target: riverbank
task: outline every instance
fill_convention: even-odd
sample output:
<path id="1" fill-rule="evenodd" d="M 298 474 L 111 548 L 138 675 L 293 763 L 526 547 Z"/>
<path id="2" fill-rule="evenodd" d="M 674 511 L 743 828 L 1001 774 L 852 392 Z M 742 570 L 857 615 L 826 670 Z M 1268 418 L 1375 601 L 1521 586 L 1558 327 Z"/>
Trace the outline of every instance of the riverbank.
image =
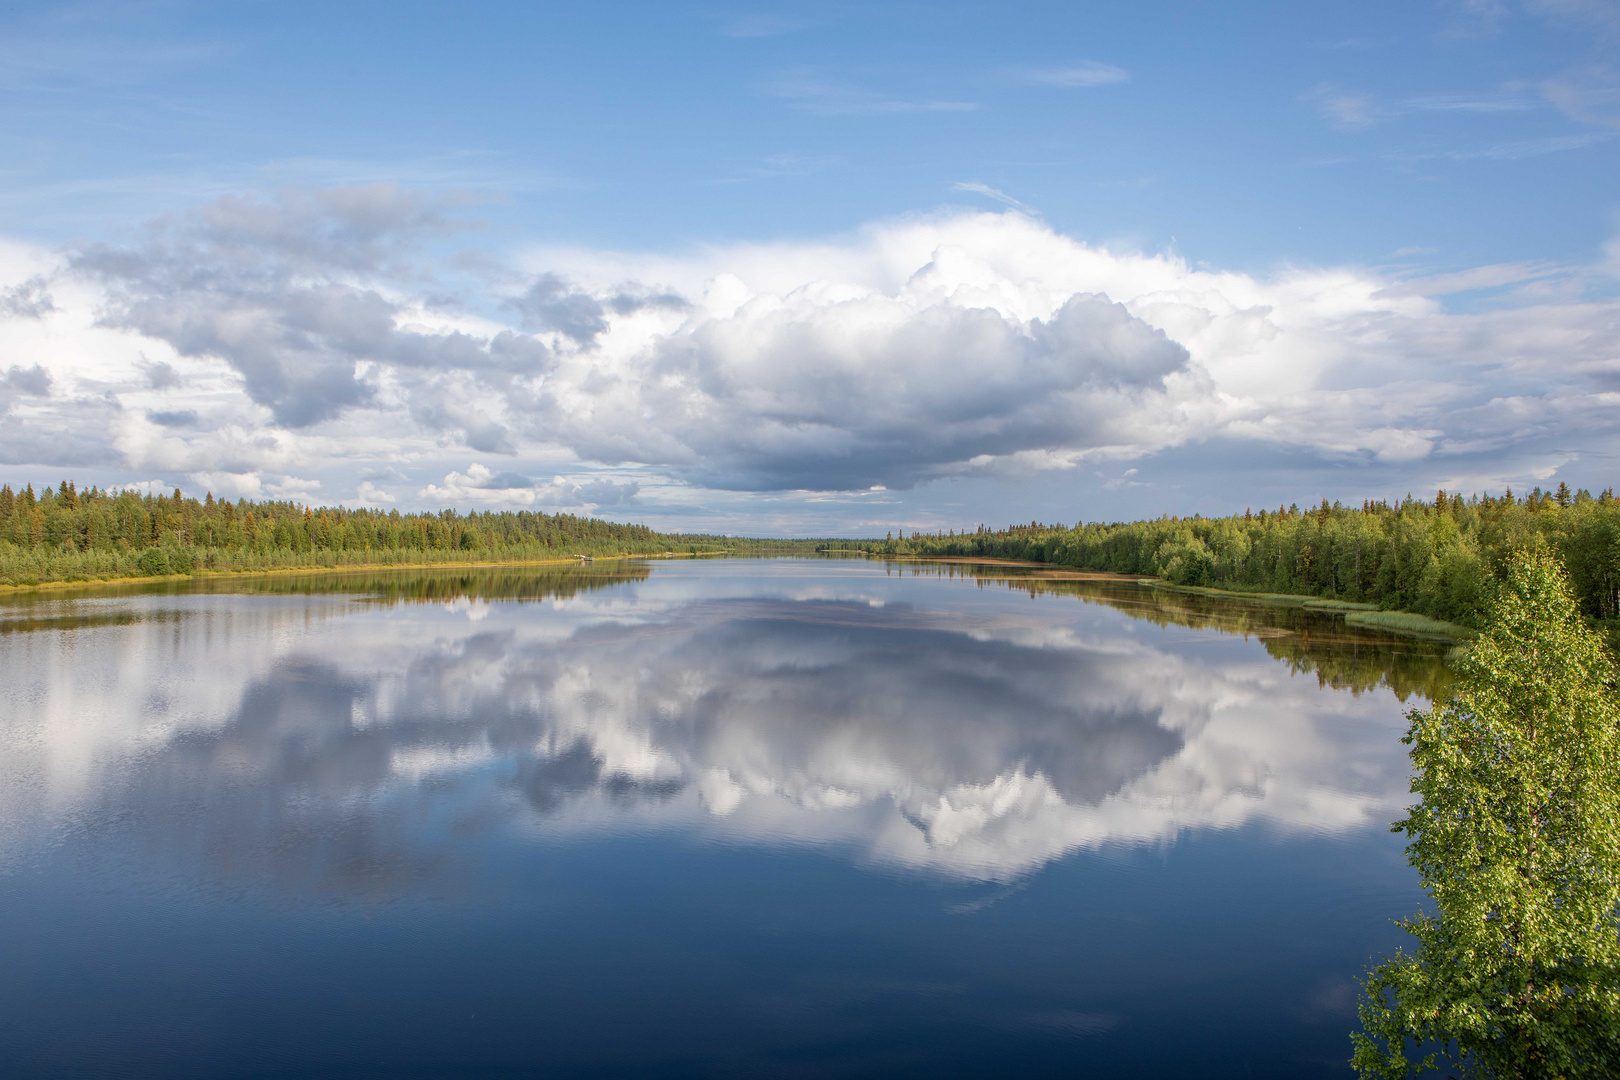
<path id="1" fill-rule="evenodd" d="M 1343 613 L 1347 625 L 1381 630 L 1419 638 L 1455 642 L 1471 640 L 1475 635 L 1474 631 L 1459 624 L 1412 612 L 1382 609 L 1374 604 L 1281 593 L 1265 593 L 1197 586 L 1179 586 L 1159 578 L 1139 579 L 1140 584 L 1170 591 L 1243 599 L 1251 602 L 1316 611 Z"/>
<path id="2" fill-rule="evenodd" d="M 1474 633 L 1466 627 L 1412 612 L 1382 610 L 1377 605 L 1301 595 L 1173 584 L 1162 578 L 1055 566 L 1049 563 L 975 556 L 947 556 L 885 555 L 851 549 L 826 549 L 819 554 L 855 556 L 902 564 L 956 565 L 1017 570 L 1020 578 L 1072 581 L 1105 581 L 1134 584 L 1139 587 L 1342 615 L 1346 625 L 1425 640 L 1455 643 L 1470 640 Z M 197 570 L 187 574 L 145 575 L 137 574 L 0 585 L 0 598 L 35 593 L 166 583 L 274 578 L 309 574 L 332 575 L 394 571 L 453 570 L 565 566 L 596 562 L 683 559 L 733 555 L 741 552 L 719 549 L 694 552 L 622 553 L 616 555 L 578 556 L 531 559 L 394 562 L 291 566 L 249 570 Z M 772 550 L 763 544 L 756 552 Z"/>
<path id="3" fill-rule="evenodd" d="M 937 557 L 864 553 L 868 557 L 896 563 L 939 564 L 1007 567 L 1031 571 L 1018 576 L 1046 580 L 1097 580 L 1132 582 L 1141 587 L 1191 595 L 1203 595 L 1273 606 L 1298 608 L 1311 611 L 1342 614 L 1347 625 L 1427 640 L 1458 643 L 1473 639 L 1474 631 L 1458 624 L 1411 612 L 1384 610 L 1373 604 L 1293 594 L 1248 591 L 1201 586 L 1177 585 L 1162 578 L 1078 569 L 1061 569 L 1048 563 L 979 557 Z"/>
<path id="4" fill-rule="evenodd" d="M 199 570 L 184 574 L 144 575 L 137 574 L 48 581 L 29 584 L 0 583 L 0 597 L 31 593 L 161 583 L 272 578 L 308 574 L 333 575 L 387 571 L 434 570 L 458 570 L 586 565 L 596 562 L 611 562 L 700 558 L 730 554 L 722 550 L 694 552 L 631 553 L 582 557 L 576 556 L 534 559 L 409 562 L 375 562 L 334 565 L 311 565 L 245 570 Z"/>

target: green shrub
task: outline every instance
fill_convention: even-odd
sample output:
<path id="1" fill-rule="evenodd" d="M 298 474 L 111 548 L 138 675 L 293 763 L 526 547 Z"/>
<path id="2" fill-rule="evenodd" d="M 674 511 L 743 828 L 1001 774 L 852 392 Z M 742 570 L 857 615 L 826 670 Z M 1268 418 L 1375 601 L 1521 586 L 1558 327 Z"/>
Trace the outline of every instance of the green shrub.
<path id="1" fill-rule="evenodd" d="M 137 563 L 138 568 L 143 575 L 150 576 L 161 576 L 170 573 L 170 565 L 168 557 L 163 548 L 153 547 L 143 552 Z"/>

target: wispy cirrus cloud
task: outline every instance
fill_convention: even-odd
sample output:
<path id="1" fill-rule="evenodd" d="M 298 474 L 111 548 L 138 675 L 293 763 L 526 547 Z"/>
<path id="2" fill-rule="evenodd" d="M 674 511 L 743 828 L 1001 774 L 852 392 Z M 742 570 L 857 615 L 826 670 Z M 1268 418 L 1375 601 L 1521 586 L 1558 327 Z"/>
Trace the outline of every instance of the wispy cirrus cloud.
<path id="1" fill-rule="evenodd" d="M 1617 134 L 1612 132 L 1587 132 L 1541 138 L 1513 140 L 1479 146 L 1420 152 L 1394 153 L 1387 156 L 1392 160 L 1415 161 L 1440 159 L 1458 161 L 1483 160 L 1518 160 L 1556 153 L 1579 150 L 1611 141 Z"/>
<path id="2" fill-rule="evenodd" d="M 810 25 L 808 21 L 799 17 L 767 12 L 738 15 L 722 21 L 721 32 L 724 36 L 743 39 L 776 37 L 796 32 Z"/>
<path id="3" fill-rule="evenodd" d="M 1620 79 L 1611 79 L 1604 73 L 1587 71 L 1576 77 L 1549 80 L 1537 85 L 1518 80 L 1491 90 L 1436 92 L 1384 99 L 1370 93 L 1321 83 L 1304 96 L 1330 124 L 1343 130 L 1364 130 L 1400 119 L 1423 116 L 1493 117 L 1556 109 L 1575 121 L 1613 128 L 1620 127 Z M 1515 160 L 1590 147 L 1611 140 L 1613 131 L 1567 131 L 1537 137 L 1504 139 L 1451 148 L 1396 152 L 1385 155 L 1393 160 Z"/>
<path id="4" fill-rule="evenodd" d="M 1482 115 L 1507 115 L 1547 109 L 1552 105 L 1544 89 L 1523 81 L 1514 81 L 1498 87 L 1480 90 L 1437 91 L 1399 96 L 1379 95 L 1369 91 L 1325 83 L 1319 84 L 1304 95 L 1305 100 L 1314 104 L 1321 115 L 1336 127 L 1352 129 L 1368 127 L 1404 117 L 1425 114 Z"/>
<path id="5" fill-rule="evenodd" d="M 1320 84 L 1305 94 L 1304 98 L 1315 105 L 1317 111 L 1335 127 L 1352 130 L 1368 128 L 1383 119 L 1384 114 L 1371 95 L 1343 89 L 1330 84 Z"/>
<path id="6" fill-rule="evenodd" d="M 1062 88 L 1087 88 L 1126 82 L 1131 77 L 1126 70 L 1115 65 L 1094 61 L 1080 61 L 1071 64 L 1037 67 L 1023 67 L 1014 70 L 1013 76 L 1020 81 L 1035 85 Z"/>
<path id="7" fill-rule="evenodd" d="M 1436 297 L 1471 291 L 1495 289 L 1568 274 L 1570 269 L 1557 263 L 1543 261 L 1498 264 L 1472 268 L 1462 271 L 1407 279 L 1389 286 L 1384 292 L 1390 296 L 1419 296 Z M 1412 249 L 1423 253 L 1429 249 Z"/>
<path id="8" fill-rule="evenodd" d="M 1615 137 L 1613 133 L 1586 133 L 1525 140 L 1513 140 L 1473 150 L 1453 151 L 1447 155 L 1456 160 L 1487 159 L 1502 160 L 1515 160 L 1547 154 L 1582 149 L 1609 141 Z"/>
<path id="9" fill-rule="evenodd" d="M 1540 89 L 1547 99 L 1569 117 L 1577 121 L 1620 129 L 1620 73 L 1606 66 L 1594 65 L 1545 80 Z"/>
<path id="10" fill-rule="evenodd" d="M 1595 31 L 1605 37 L 1620 36 L 1620 7 L 1609 0 L 1529 0 L 1526 7 L 1533 13 L 1559 21 L 1587 32 Z"/>
<path id="11" fill-rule="evenodd" d="M 139 84 L 167 71 L 225 59 L 233 50 L 219 42 L 168 42 L 146 41 L 89 33 L 68 34 L 0 35 L 0 48 L 8 60 L 0 74 L 0 86 L 12 92 L 61 92 L 65 86 L 77 90 L 87 86 L 97 88 Z"/>
<path id="12" fill-rule="evenodd" d="M 918 114 L 971 112 L 981 108 L 979 102 L 928 97 L 892 95 L 820 79 L 806 73 L 797 73 L 768 82 L 761 89 L 766 95 L 780 99 L 801 111 L 824 116 L 886 116 Z"/>
<path id="13" fill-rule="evenodd" d="M 728 176 L 715 180 L 715 184 L 738 184 L 752 181 L 803 177 L 812 175 L 843 164 L 845 160 L 841 157 L 826 155 L 809 155 L 784 153 L 766 156 Z"/>
<path id="14" fill-rule="evenodd" d="M 1000 190 L 984 183 L 975 181 L 954 182 L 950 185 L 952 190 L 979 194 L 1032 216 L 1039 216 L 1037 212 L 1027 204 Z"/>
<path id="15" fill-rule="evenodd" d="M 1514 84 L 1497 90 L 1487 91 L 1435 92 L 1404 97 L 1397 100 L 1394 107 L 1397 112 L 1473 113 L 1488 114 L 1525 112 L 1547 107 L 1547 101 L 1526 84 Z"/>

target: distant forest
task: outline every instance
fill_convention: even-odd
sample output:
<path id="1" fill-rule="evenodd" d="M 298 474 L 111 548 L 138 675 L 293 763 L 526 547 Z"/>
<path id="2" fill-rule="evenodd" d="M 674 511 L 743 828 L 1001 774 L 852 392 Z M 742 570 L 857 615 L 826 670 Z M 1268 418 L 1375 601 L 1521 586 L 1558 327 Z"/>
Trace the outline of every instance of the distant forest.
<path id="1" fill-rule="evenodd" d="M 812 551 L 815 541 L 759 542 L 719 536 L 660 534 L 644 525 L 618 524 L 587 517 L 519 511 L 422 513 L 306 506 L 284 501 L 257 502 L 186 498 L 178 488 L 170 496 L 78 488 L 65 480 L 36 494 L 31 484 L 19 493 L 0 485 L 0 584 L 29 585 L 45 582 L 193 573 L 198 571 L 237 572 L 279 569 L 553 559 L 577 555 L 604 556 L 776 549 Z"/>
<path id="2" fill-rule="evenodd" d="M 1620 505 L 1610 488 L 1597 496 L 1560 485 L 1556 491 L 1467 497 L 1441 490 L 1432 501 L 1364 502 L 1359 508 L 1326 503 L 1304 510 L 1291 506 L 1222 518 L 1164 517 L 1149 521 L 1068 526 L 1033 522 L 1004 529 L 891 536 L 882 541 L 773 541 L 656 532 L 646 526 L 526 511 L 423 513 L 307 506 L 285 501 L 253 502 L 89 489 L 64 481 L 54 488 L 0 486 L 0 583 L 13 585 L 188 573 L 535 560 L 588 556 L 849 550 L 893 556 L 998 558 L 1163 578 L 1174 585 L 1321 598 L 1474 626 L 1486 584 L 1509 552 L 1544 537 L 1569 569 L 1582 611 L 1620 641 Z"/>
<path id="3" fill-rule="evenodd" d="M 1359 508 L 1324 502 L 1303 511 L 1297 505 L 1221 518 L 1169 517 L 1139 522 L 1067 526 L 1032 523 L 999 530 L 894 537 L 852 546 L 876 554 L 933 557 L 991 557 L 1164 578 L 1177 585 L 1309 596 L 1377 605 L 1382 610 L 1412 612 L 1468 627 L 1476 626 L 1484 588 L 1509 552 L 1543 537 L 1565 561 L 1585 616 L 1605 622 L 1612 636 L 1620 611 L 1620 505 L 1610 488 L 1598 496 L 1560 484 L 1557 491 L 1468 497 L 1440 490 L 1432 501 L 1364 502 Z"/>

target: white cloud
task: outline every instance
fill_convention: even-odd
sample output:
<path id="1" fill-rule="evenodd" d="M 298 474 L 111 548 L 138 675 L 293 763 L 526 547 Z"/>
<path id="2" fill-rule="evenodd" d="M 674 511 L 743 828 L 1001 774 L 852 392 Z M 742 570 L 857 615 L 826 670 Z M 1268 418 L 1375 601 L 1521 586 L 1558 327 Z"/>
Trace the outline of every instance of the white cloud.
<path id="1" fill-rule="evenodd" d="M 1211 663 L 1167 633 L 1119 634 L 1116 613 L 1072 603 L 943 610 L 916 607 L 875 580 L 849 580 L 792 603 L 733 594 L 733 584 L 655 577 L 630 601 L 620 589 L 542 606 L 461 602 L 401 609 L 357 635 L 346 622 L 276 605 L 238 604 L 229 636 L 202 619 L 140 620 L 73 650 L 57 650 L 22 674 L 47 784 L 25 785 L 0 822 L 42 822 L 121 806 L 152 828 L 183 827 L 199 809 L 194 799 L 179 807 L 160 767 L 109 772 L 133 757 L 159 765 L 180 755 L 217 782 L 203 785 L 217 809 L 238 802 L 255 812 L 217 814 L 237 826 L 232 851 L 281 851 L 289 833 L 263 823 L 370 814 L 386 789 L 395 800 L 476 799 L 470 821 L 555 835 L 582 829 L 668 829 L 750 843 L 835 845 L 866 861 L 966 879 L 1013 880 L 1079 849 L 1168 843 L 1185 833 L 1262 823 L 1281 832 L 1318 835 L 1370 828 L 1397 815 L 1409 797 L 1396 702 L 1384 688 L 1354 696 L 1324 688 L 1309 671 L 1291 674 L 1251 643 L 1248 660 Z M 385 787 L 430 775 L 481 777 L 471 786 Z M 174 704 L 157 723 L 146 706 L 160 683 Z M 267 701 L 297 703 L 299 723 L 289 728 Z M 319 791 L 303 782 L 313 760 L 324 766 Z M 17 829 L 0 832 L 0 856 L 12 854 Z M 109 679 L 82 679 L 90 659 Z M 112 655 L 150 657 L 147 663 L 113 663 Z"/>
<path id="2" fill-rule="evenodd" d="M 1014 477 L 1106 461 L 1136 467 L 1155 452 L 1193 444 L 1268 447 L 1325 462 L 1403 466 L 1426 488 L 1431 473 L 1526 476 L 1570 446 L 1589 456 L 1618 450 L 1613 412 L 1592 405 L 1620 387 L 1620 304 L 1585 293 L 1611 265 L 1505 264 L 1406 278 L 1350 267 L 1285 267 L 1263 276 L 1196 267 L 1177 255 L 1119 251 L 1082 243 L 1022 213 L 953 213 L 880 222 L 828 240 L 721 246 L 673 254 L 535 248 L 498 274 L 459 280 L 468 315 L 428 302 L 424 282 L 452 270 L 414 245 L 448 227 L 421 205 L 372 191 L 207 208 L 144 246 L 100 249 L 73 264 L 22 244 L 0 245 L 0 295 L 24 298 L 0 320 L 0 462 L 101 468 L 110 479 L 175 474 L 243 496 L 298 492 L 381 504 L 384 472 L 393 498 L 519 506 L 611 507 L 649 492 L 695 511 L 708 492 L 895 490 L 954 476 Z M 1490 307 L 1448 312 L 1440 297 L 1486 290 Z"/>
<path id="3" fill-rule="evenodd" d="M 1547 81 L 1540 87 L 1548 101 L 1574 120 L 1611 127 L 1620 127 L 1620 74 L 1606 66 L 1590 66 Z"/>
<path id="4" fill-rule="evenodd" d="M 1328 84 L 1322 84 L 1305 96 L 1315 102 L 1321 114 L 1335 126 L 1346 129 L 1358 129 L 1372 126 L 1383 118 L 1382 111 L 1369 94 L 1343 90 Z"/>
<path id="5" fill-rule="evenodd" d="M 148 480 L 128 482 L 118 485 L 118 489 L 131 491 L 144 495 L 159 495 L 166 496 L 172 493 L 173 486 L 160 479 L 148 479 Z"/>
<path id="6" fill-rule="evenodd" d="M 1472 437 L 1466 427 L 1494 399 L 1527 391 L 1537 400 L 1591 392 L 1616 344 L 1613 303 L 1527 303 L 1471 314 L 1449 314 L 1435 298 L 1451 291 L 1532 282 L 1579 271 L 1542 265 L 1485 268 L 1417 281 L 1396 281 L 1368 271 L 1330 268 L 1285 270 L 1268 278 L 1196 269 L 1175 256 L 1116 253 L 1079 244 L 1026 217 L 984 214 L 904 221 L 874 226 L 839 244 L 743 246 L 714 251 L 686 260 L 540 251 L 534 255 L 581 278 L 650 273 L 692 291 L 726 273 L 725 302 L 711 308 L 717 318 L 746 322 L 783 316 L 786 298 L 814 307 L 816 321 L 855 310 L 877 297 L 916 299 L 925 295 L 962 308 L 994 310 L 1005 319 L 1044 319 L 1076 293 L 1106 296 L 1189 351 L 1172 417 L 1141 415 L 1137 437 L 1120 442 L 1121 457 L 1205 436 L 1231 435 L 1305 449 L 1332 460 L 1411 461 Z M 1550 436 L 1553 429 L 1538 420 L 1515 433 L 1527 442 Z M 1613 438 L 1613 424 L 1582 416 L 1589 437 Z M 1083 442 L 1052 441 L 1047 450 L 1084 449 Z M 844 284 L 807 286 L 819 271 Z M 938 377 L 949 382 L 957 373 L 942 362 Z M 754 315 L 760 295 L 774 298 Z"/>
<path id="7" fill-rule="evenodd" d="M 323 486 L 319 480 L 301 478 L 289 475 L 265 485 L 265 491 L 274 498 L 298 501 L 307 501 L 314 498 L 314 493 Z"/>
<path id="8" fill-rule="evenodd" d="M 221 497 L 256 500 L 262 497 L 265 488 L 261 479 L 256 473 L 238 473 L 214 471 L 198 471 L 190 474 L 192 482 L 206 491 Z"/>
<path id="9" fill-rule="evenodd" d="M 803 29 L 808 25 L 805 21 L 768 13 L 756 13 L 737 17 L 728 21 L 721 30 L 725 36 L 737 38 L 762 38 L 779 36 Z"/>
<path id="10" fill-rule="evenodd" d="M 1018 73 L 1021 79 L 1035 84 L 1066 88 L 1085 88 L 1119 83 L 1129 79 L 1129 74 L 1123 69 L 1114 65 L 1092 61 L 1083 61 L 1065 66 L 1021 69 Z"/>
<path id="11" fill-rule="evenodd" d="M 1401 160 L 1425 160 L 1439 158 L 1459 161 L 1480 160 L 1517 160 L 1549 154 L 1582 149 L 1607 142 L 1616 137 L 1611 132 L 1588 132 L 1576 134 L 1501 142 L 1481 147 L 1459 149 L 1441 152 L 1402 155 Z"/>
<path id="12" fill-rule="evenodd" d="M 809 73 L 799 72 L 776 79 L 762 87 L 767 95 L 784 100 L 802 111 L 825 116 L 889 116 L 913 114 L 969 112 L 980 108 L 977 102 L 948 99 L 889 95 L 822 79 Z"/>
<path id="13" fill-rule="evenodd" d="M 1038 216 L 1038 212 L 1028 205 L 1000 190 L 983 183 L 976 182 L 954 182 L 951 186 L 953 190 L 975 193 L 980 194 L 1031 216 Z"/>
<path id="14" fill-rule="evenodd" d="M 356 501 L 361 505 L 373 507 L 396 503 L 398 499 L 369 480 L 364 480 L 358 484 Z"/>
<path id="15" fill-rule="evenodd" d="M 512 473 L 497 473 L 481 463 L 473 462 L 465 473 L 451 472 L 445 476 L 442 485 L 429 485 L 418 492 L 418 497 L 430 504 L 454 505 L 481 504 L 518 508 L 584 509 L 591 510 L 625 504 L 634 498 L 640 486 L 635 483 L 617 483 L 610 480 L 593 479 L 573 480 L 558 476 L 546 483 L 537 483 L 527 477 Z"/>

